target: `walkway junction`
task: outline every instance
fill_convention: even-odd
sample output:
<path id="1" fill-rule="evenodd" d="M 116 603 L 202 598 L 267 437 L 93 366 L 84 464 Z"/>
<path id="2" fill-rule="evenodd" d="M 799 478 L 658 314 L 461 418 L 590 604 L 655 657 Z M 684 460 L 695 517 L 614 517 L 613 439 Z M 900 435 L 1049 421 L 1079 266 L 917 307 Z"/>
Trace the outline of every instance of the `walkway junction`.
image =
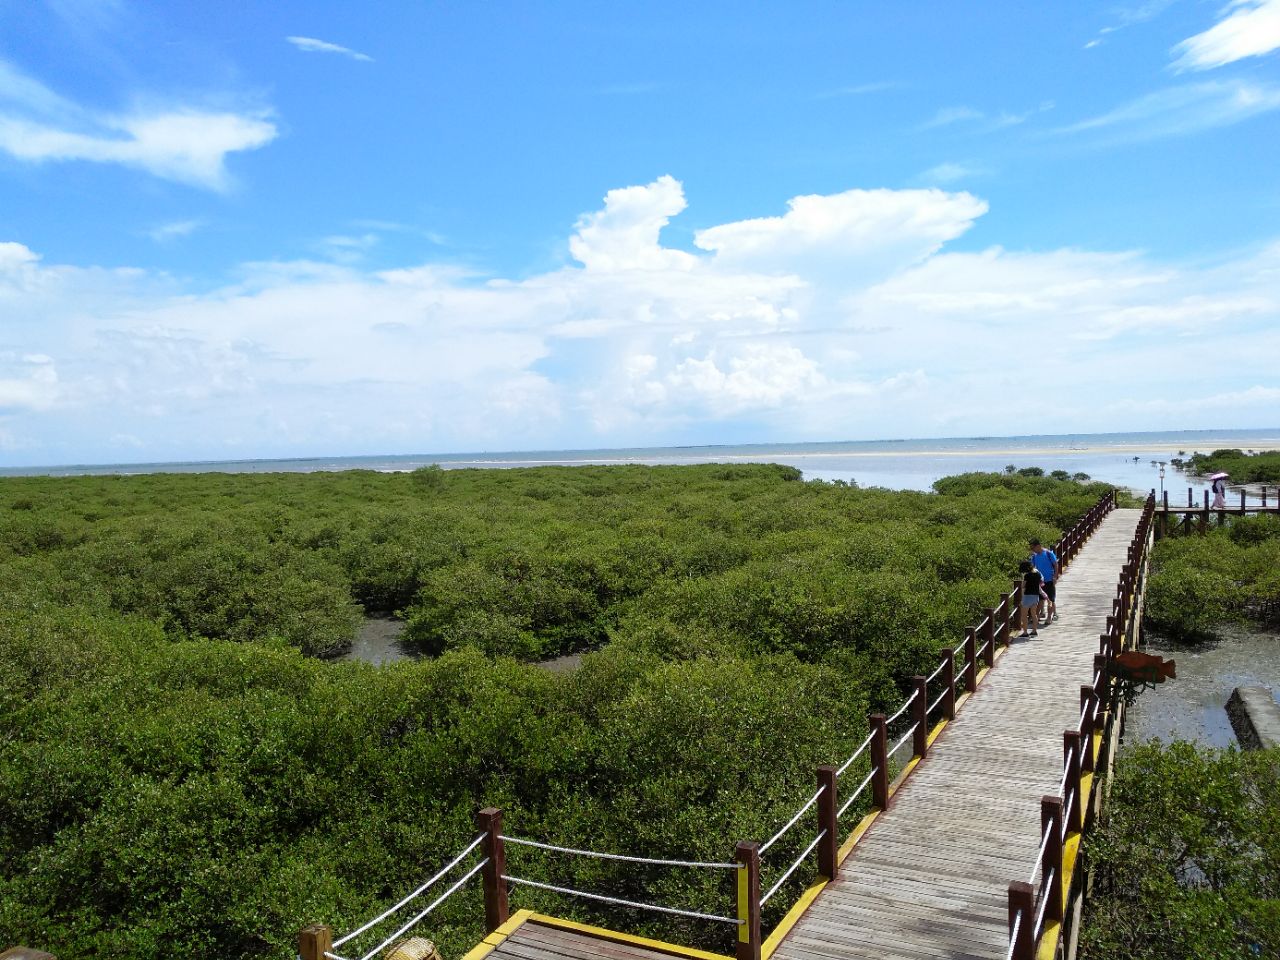
<path id="1" fill-rule="evenodd" d="M 1081 899 L 1080 843 L 1103 803 L 1095 777 L 1110 766 L 1125 708 L 1108 673 L 1110 659 L 1135 644 L 1141 629 L 1143 589 L 1157 506 L 1153 494 L 1141 509 L 1117 509 L 1114 493 L 1106 495 L 1055 546 L 1065 572 L 1058 588 L 1060 619 L 1032 640 L 1018 639 L 1015 623 L 1021 585 L 1016 580 L 955 648 L 944 648 L 931 675 L 914 677 L 914 690 L 892 715 L 871 714 L 867 735 L 852 756 L 817 769 L 815 791 L 772 838 L 741 842 L 724 862 L 662 860 L 560 847 L 507 833 L 499 809 L 480 810 L 473 838 L 430 879 L 382 914 L 340 936 L 324 925 L 308 926 L 299 935 L 300 960 L 373 960 L 403 953 L 391 949 L 453 893 L 470 883 L 483 885 L 487 936 L 463 960 L 724 960 L 719 954 L 586 925 L 508 906 L 524 887 L 733 928 L 737 960 L 924 960 L 928 958 L 1023 960 L 1052 958 L 1073 946 Z M 522 878 L 507 853 L 530 846 L 561 855 L 682 869 L 732 872 L 736 897 L 718 914 L 629 900 Z M 761 911 L 795 875 L 814 879 L 771 931 L 762 928 Z M 772 884 L 762 884 L 762 866 L 776 843 L 793 830 L 794 862 L 769 864 Z M 1168 523 L 1172 511 L 1161 502 L 1160 521 Z"/>

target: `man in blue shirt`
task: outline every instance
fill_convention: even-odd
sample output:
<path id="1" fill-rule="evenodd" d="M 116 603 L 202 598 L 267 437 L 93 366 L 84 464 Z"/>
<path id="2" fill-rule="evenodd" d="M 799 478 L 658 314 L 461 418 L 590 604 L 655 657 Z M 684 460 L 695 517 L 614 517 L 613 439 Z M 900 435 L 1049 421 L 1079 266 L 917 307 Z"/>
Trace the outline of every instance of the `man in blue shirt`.
<path id="1" fill-rule="evenodd" d="M 1054 551 L 1044 548 L 1038 539 L 1030 540 L 1031 554 L 1030 560 L 1043 578 L 1043 586 L 1048 598 L 1046 615 L 1040 617 L 1041 610 L 1037 612 L 1037 618 L 1042 619 L 1043 623 L 1058 619 L 1056 608 L 1056 583 L 1060 570 L 1058 557 Z"/>

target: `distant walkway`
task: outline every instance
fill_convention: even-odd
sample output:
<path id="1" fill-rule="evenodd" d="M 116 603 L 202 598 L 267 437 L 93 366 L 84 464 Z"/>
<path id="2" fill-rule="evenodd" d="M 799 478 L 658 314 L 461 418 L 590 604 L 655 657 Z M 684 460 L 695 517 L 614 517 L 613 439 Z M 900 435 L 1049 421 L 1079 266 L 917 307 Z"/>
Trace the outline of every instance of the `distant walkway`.
<path id="1" fill-rule="evenodd" d="M 837 873 L 773 953 L 771 960 L 900 960 L 1005 958 L 1009 950 L 1008 891 L 1009 880 L 1023 877 L 1038 855 L 1040 797 L 1057 792 L 1063 773 L 1063 730 L 1077 726 L 1080 713 L 1080 685 L 1091 682 L 1095 654 L 1116 594 L 1116 580 L 1142 511 L 1120 508 L 1110 513 L 1080 552 L 1057 588 L 1060 619 L 1032 640 L 1015 640 L 963 709 L 934 742 L 927 757 L 894 795 L 889 809 L 872 824 Z"/>

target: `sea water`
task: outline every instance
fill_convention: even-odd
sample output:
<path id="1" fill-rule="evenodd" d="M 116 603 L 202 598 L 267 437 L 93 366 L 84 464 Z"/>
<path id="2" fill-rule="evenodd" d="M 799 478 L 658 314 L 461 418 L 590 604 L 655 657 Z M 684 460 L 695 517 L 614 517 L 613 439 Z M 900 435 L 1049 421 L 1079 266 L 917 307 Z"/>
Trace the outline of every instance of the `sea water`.
<path id="1" fill-rule="evenodd" d="M 798 467 L 807 480 L 841 481 L 893 489 L 927 490 L 940 477 L 971 471 L 1001 471 L 1008 465 L 1088 474 L 1091 478 L 1141 492 L 1168 489 L 1171 503 L 1185 503 L 1188 486 L 1198 503 L 1206 483 L 1186 478 L 1173 467 L 1170 460 L 1225 447 L 1259 450 L 1280 448 L 1280 428 L 1268 429 L 1119 433 L 662 447 L 303 458 L 93 465 L 0 469 L 0 476 L 34 475 L 139 474 L 162 472 L 307 472 L 361 469 L 397 473 L 435 464 L 444 469 L 509 468 L 550 465 L 734 463 L 769 462 Z"/>

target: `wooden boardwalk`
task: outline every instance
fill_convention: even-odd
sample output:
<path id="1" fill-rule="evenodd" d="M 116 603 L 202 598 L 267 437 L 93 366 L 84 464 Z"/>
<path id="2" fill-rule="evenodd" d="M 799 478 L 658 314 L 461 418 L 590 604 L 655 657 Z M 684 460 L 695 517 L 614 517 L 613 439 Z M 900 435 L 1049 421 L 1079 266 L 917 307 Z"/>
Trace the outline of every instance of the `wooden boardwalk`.
<path id="1" fill-rule="evenodd" d="M 1059 620 L 1030 640 L 1015 640 L 954 721 L 941 732 L 926 758 L 904 783 L 829 883 L 774 951 L 770 960 L 899 960 L 1004 958 L 1008 951 L 1008 884 L 1026 878 L 1039 850 L 1039 799 L 1057 793 L 1063 773 L 1063 730 L 1077 726 L 1080 714 L 1080 686 L 1092 681 L 1094 656 L 1116 593 L 1116 581 L 1142 511 L 1122 508 L 1111 512 L 1074 560 L 1058 587 Z"/>

